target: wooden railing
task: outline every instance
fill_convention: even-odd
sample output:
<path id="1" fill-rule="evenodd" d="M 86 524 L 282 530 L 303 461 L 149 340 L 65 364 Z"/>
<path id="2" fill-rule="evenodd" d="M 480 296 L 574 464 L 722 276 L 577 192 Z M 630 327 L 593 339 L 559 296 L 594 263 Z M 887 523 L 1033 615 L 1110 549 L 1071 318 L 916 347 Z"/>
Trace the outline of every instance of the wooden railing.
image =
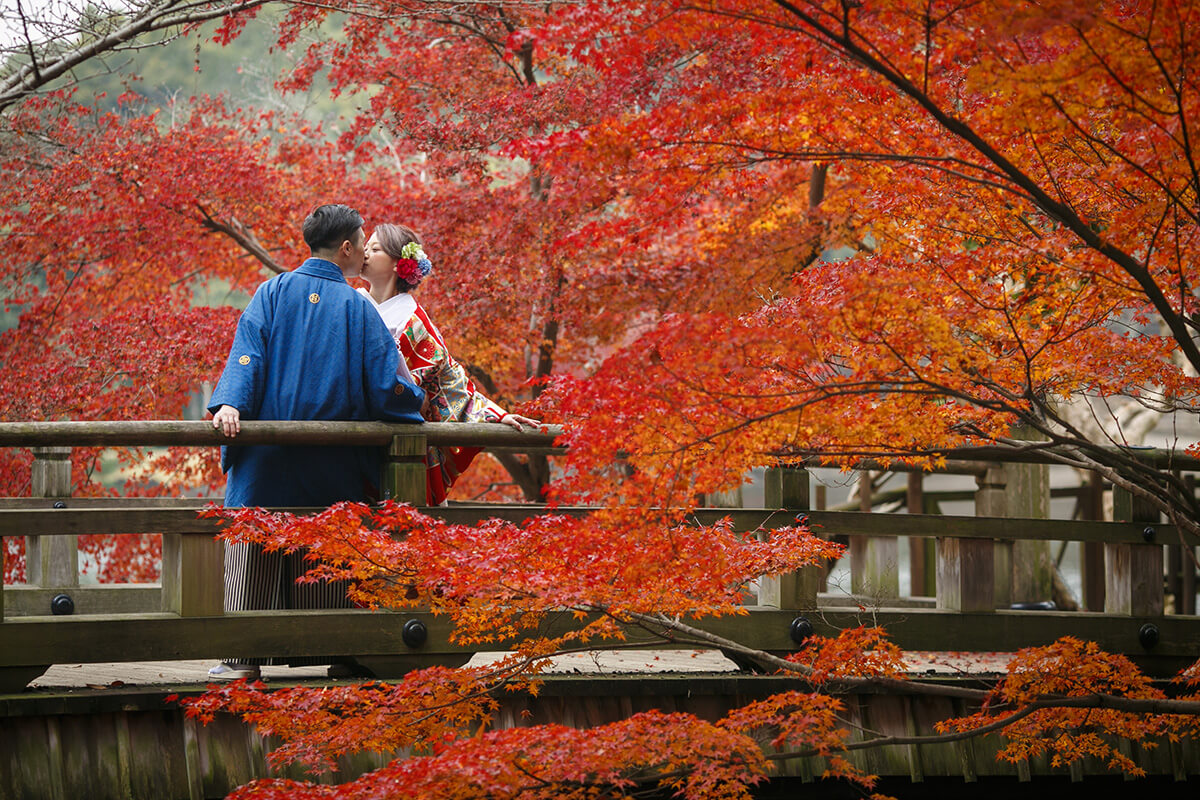
<path id="1" fill-rule="evenodd" d="M 824 634 L 865 621 L 885 625 L 897 643 L 910 650 L 1009 651 L 1071 634 L 1136 658 L 1154 671 L 1172 670 L 1200 654 L 1200 617 L 1164 612 L 1164 545 L 1193 549 L 1197 545 L 1119 489 L 1114 491 L 1115 522 L 1038 519 L 1038 501 L 1025 495 L 1033 480 L 1020 461 L 1030 455 L 996 449 L 954 453 L 945 470 L 977 475 L 976 516 L 828 511 L 811 508 L 809 472 L 792 467 L 767 470 L 764 508 L 701 509 L 696 521 L 708 524 L 728 514 L 739 531 L 753 531 L 785 524 L 802 514 L 818 534 L 850 536 L 853 599 L 837 603 L 822 591 L 824 569 L 814 568 L 762 581 L 749 617 L 700 621 L 705 629 L 773 653 L 795 650 L 807 629 Z M 223 612 L 222 544 L 213 538 L 216 522 L 195 516 L 204 499 L 144 500 L 94 500 L 70 497 L 70 446 L 213 446 L 227 442 L 206 422 L 0 423 L 0 446 L 33 448 L 32 497 L 0 500 L 0 536 L 27 536 L 30 586 L 6 586 L 0 598 L 0 678 L 11 688 L 56 663 L 216 658 L 231 653 L 288 657 L 349 654 L 420 659 L 457 658 L 467 651 L 449 643 L 446 620 L 421 612 L 371 612 L 364 610 Z M 521 433 L 497 425 L 280 422 L 245 422 L 238 444 L 355 444 L 388 446 L 390 454 L 384 481 L 385 495 L 420 505 L 424 500 L 424 466 L 420 460 L 427 444 L 483 447 L 510 452 L 553 452 L 553 433 Z M 1075 612 L 1014 610 L 1012 584 L 1005 586 L 1015 547 L 1052 541 L 1077 541 L 1103 552 L 1104 608 Z M 138 587 L 79 587 L 72 538 L 82 533 L 163 533 L 162 584 Z M 900 598 L 895 578 L 897 536 L 936 541 L 936 591 L 931 604 Z M 432 508 L 427 512 L 454 522 L 470 523 L 493 516 L 519 521 L 539 511 L 537 506 L 478 505 Z M 71 598 L 75 613 L 54 615 L 50 603 L 61 594 Z M 414 619 L 425 627 L 424 639 L 404 634 Z M 587 514 L 587 508 L 567 508 L 556 513 Z"/>

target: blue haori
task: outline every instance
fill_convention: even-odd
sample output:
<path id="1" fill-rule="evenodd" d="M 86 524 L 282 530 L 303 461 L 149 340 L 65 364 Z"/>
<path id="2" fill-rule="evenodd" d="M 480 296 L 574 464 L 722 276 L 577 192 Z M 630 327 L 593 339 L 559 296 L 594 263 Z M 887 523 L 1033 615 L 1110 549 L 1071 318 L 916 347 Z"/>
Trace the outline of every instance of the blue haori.
<path id="1" fill-rule="evenodd" d="M 242 420 L 374 420 L 420 423 L 424 391 L 397 375 L 399 359 L 393 339 L 375 309 L 347 284 L 340 268 L 330 261 L 311 257 L 296 269 L 261 284 L 240 320 L 227 364 L 207 408 L 214 413 L 222 404 L 238 408 Z M 223 448 L 222 467 L 228 473 L 225 506 L 326 506 L 342 500 L 367 501 L 377 483 L 383 456 L 381 447 L 291 446 L 259 445 Z"/>

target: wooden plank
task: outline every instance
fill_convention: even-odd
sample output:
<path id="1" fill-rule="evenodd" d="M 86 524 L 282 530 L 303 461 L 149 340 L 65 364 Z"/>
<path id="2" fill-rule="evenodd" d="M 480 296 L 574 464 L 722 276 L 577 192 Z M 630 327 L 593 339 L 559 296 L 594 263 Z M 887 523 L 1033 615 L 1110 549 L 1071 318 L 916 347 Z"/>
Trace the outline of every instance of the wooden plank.
<path id="1" fill-rule="evenodd" d="M 10 720 L 0 743 L 0 790 L 5 798 L 162 798 L 221 797 L 256 777 L 293 778 L 325 784 L 349 781 L 406 753 L 368 752 L 338 759 L 337 773 L 307 774 L 297 765 L 269 769 L 263 752 L 278 745 L 233 715 L 221 714 L 206 726 L 187 719 L 178 705 L 162 703 L 163 690 L 151 708 L 90 716 L 65 717 L 50 723 L 44 716 Z M 604 696 L 578 696 L 557 691 L 552 677 L 538 696 L 505 693 L 499 696 L 493 728 L 500 729 L 537 724 L 601 725 L 623 719 L 640 710 L 678 711 L 711 721 L 729 712 L 732 705 L 729 695 L 696 694 L 679 681 L 661 678 L 657 694 L 622 695 L 628 687 L 619 681 L 589 675 L 590 682 L 604 684 Z M 1044 755 L 1029 762 L 1036 782 L 1020 787 L 1012 778 L 1016 770 L 995 755 L 1004 740 L 995 736 L 972 740 L 969 748 L 950 743 L 944 747 L 951 760 L 942 768 L 942 758 L 922 771 L 928 787 L 909 786 L 905 795 L 952 797 L 966 794 L 969 787 L 944 779 L 950 776 L 984 780 L 975 792 L 982 797 L 1064 794 L 1063 768 L 1052 768 Z M 1184 760 L 1184 747 L 1159 739 L 1157 749 L 1164 757 L 1152 762 L 1133 756 L 1157 779 L 1145 786 L 1104 780 L 1065 794 L 1075 796 L 1134 793 L 1184 797 L 1195 795 L 1181 784 L 1171 788 L 1162 778 L 1182 780 L 1198 771 L 1195 758 Z M 773 780 L 755 793 L 792 797 L 804 792 L 818 796 L 853 796 L 839 784 L 798 787 L 796 782 L 820 776 L 827 764 L 822 758 L 781 763 L 781 773 L 802 776 L 794 781 Z M 901 759 L 879 758 L 876 751 L 847 753 L 850 762 L 885 779 L 912 778 L 912 769 Z M 882 716 L 876 709 L 895 701 L 887 696 L 860 694 L 846 698 L 846 722 L 856 726 Z M 44 768 L 56 726 L 63 732 L 61 750 L 68 767 L 56 781 Z M 760 700 L 778 685 L 760 680 L 742 698 Z M 1082 774 L 1114 774 L 1089 758 Z M 196 756 L 195 773 L 181 759 L 181 745 Z M 946 712 L 964 714 L 970 709 L 950 707 Z M 1179 761 L 1164 756 L 1179 753 Z"/>
<path id="2" fill-rule="evenodd" d="M 130 509 L 139 508 L 189 508 L 198 510 L 208 505 L 222 506 L 223 502 L 222 496 L 172 498 L 164 497 L 73 497 L 63 500 L 32 497 L 0 497 L 0 511 L 30 509 L 52 509 L 56 502 L 62 502 L 69 509 L 108 508 Z"/>
<path id="3" fill-rule="evenodd" d="M 868 598 L 882 605 L 899 596 L 899 557 L 898 540 L 896 536 L 877 535 L 873 536 L 850 536 L 851 590 L 855 597 Z"/>
<path id="4" fill-rule="evenodd" d="M 159 584 L 102 584 L 76 587 L 67 592 L 74 602 L 75 614 L 118 614 L 155 612 L 161 610 L 161 589 Z M 5 587 L 3 595 L 5 606 L 10 617 L 49 615 L 51 599 L 63 590 L 19 585 Z"/>
<path id="5" fill-rule="evenodd" d="M 43 536 L 93 534 L 172 533 L 182 534 L 203 533 L 211 535 L 217 530 L 217 521 L 212 519 L 198 519 L 196 510 L 190 509 L 31 509 L 0 511 L 0 536 L 29 535 Z"/>
<path id="6" fill-rule="evenodd" d="M 728 515 L 738 532 L 794 524 L 794 514 L 803 512 L 814 532 L 822 535 L 845 534 L 913 536 L 951 536 L 962 539 L 1010 539 L 1143 544 L 1143 523 L 1061 520 L 999 519 L 929 514 L 872 514 L 787 508 L 783 514 L 779 507 L 758 509 L 697 509 L 688 516 L 707 526 Z M 217 521 L 197 519 L 195 508 L 70 508 L 66 509 L 22 509 L 0 510 L 0 536 L 77 534 L 82 533 L 113 534 L 152 533 L 213 534 Z M 546 510 L 542 505 L 477 504 L 421 509 L 426 513 L 456 524 L 471 524 L 490 518 L 521 522 Z M 1179 534 L 1172 525 L 1156 525 L 1159 541 L 1178 540 Z M 553 510 L 555 514 L 581 516 L 593 511 L 585 507 L 564 507 Z M 275 510 L 304 514 L 323 510 L 312 508 L 283 508 Z M 1200 536 L 1185 536 L 1193 544 L 1200 544 Z"/>
<path id="7" fill-rule="evenodd" d="M 405 621 L 419 618 L 429 630 L 429 641 L 419 649 L 423 653 L 465 653 L 478 648 L 449 644 L 450 621 L 427 612 L 375 612 L 359 610 L 231 612 L 221 617 L 178 617 L 166 614 L 16 618 L 0 624 L 0 667 L 58 663 L 195 659 L 241 652 L 251 655 L 391 655 L 415 652 L 403 644 L 401 633 Z M 873 610 L 872 621 L 885 627 L 896 643 L 907 650 L 956 650 L 964 652 L 1012 652 L 1021 647 L 1048 644 L 1067 634 L 1095 642 L 1108 652 L 1147 656 L 1137 637 L 1142 624 L 1153 621 L 1160 631 L 1160 642 L 1142 663 L 1165 663 L 1173 658 L 1193 660 L 1200 649 L 1200 620 L 1194 617 L 1121 617 L 1083 612 L 999 611 L 963 613 L 931 609 Z M 788 634 L 794 611 L 753 607 L 745 616 L 694 621 L 698 628 L 771 652 L 790 652 L 798 648 Z M 824 609 L 811 619 L 818 634 L 831 635 L 862 623 L 858 609 Z M 666 642 L 631 629 L 631 641 L 655 649 L 697 646 L 685 641 Z M 568 614 L 558 614 L 547 622 L 548 635 L 577 624 Z"/>
<path id="8" fill-rule="evenodd" d="M 974 517 L 933 514 L 870 514 L 848 511 L 804 511 L 811 526 L 823 534 L 866 535 L 886 534 L 900 536 L 950 536 L 969 539 L 999 539 L 1061 541 L 1088 541 L 1141 543 L 1144 525 L 1126 522 L 1097 522 L 1093 521 Z M 737 530 L 752 530 L 757 523 L 766 522 L 779 511 L 771 509 L 748 509 L 729 513 Z M 1156 528 L 1160 540 L 1178 540 L 1177 528 L 1159 524 Z M 1185 539 L 1200 545 L 1200 537 L 1188 534 Z"/>
<path id="9" fill-rule="evenodd" d="M 969 474 L 987 468 L 975 466 L 985 462 L 1046 464 L 1053 465 L 1063 463 L 1053 455 L 1057 450 L 1070 458 L 1078 455 L 1069 448 L 1058 448 L 1046 442 L 1031 442 L 1027 445 L 1007 445 L 1003 444 L 950 448 L 942 450 L 915 451 L 908 454 L 914 457 L 928 456 L 933 458 L 962 462 L 963 467 L 954 470 L 960 474 Z M 1200 471 L 1200 458 L 1188 455 L 1180 450 L 1168 448 L 1135 448 L 1110 446 L 1098 449 L 1127 458 L 1133 450 L 1145 462 L 1161 470 L 1176 469 L 1187 471 Z M 854 469 L 883 469 L 892 471 L 925 470 L 925 465 L 911 465 L 875 459 L 863 459 L 854 465 Z M 807 451 L 799 454 L 808 466 L 841 466 L 827 464 L 825 455 L 819 452 Z M 797 457 L 796 453 L 788 453 L 789 457 Z"/>
<path id="10" fill-rule="evenodd" d="M 975 501 L 975 512 L 978 517 L 1009 518 L 1007 503 L 1007 475 L 1002 464 L 993 464 L 983 473 L 976 476 L 977 487 Z M 1012 604 L 1012 569 L 1013 543 L 1009 537 L 997 536 L 992 544 L 991 565 L 993 598 L 991 602 L 993 608 L 1006 608 Z M 968 585 L 974 581 L 969 577 L 959 579 Z M 979 548 L 972 548 L 969 552 L 976 553 Z M 979 555 L 974 558 L 982 566 Z"/>
<path id="11" fill-rule="evenodd" d="M 1105 612 L 1111 614 L 1158 615 L 1164 612 L 1162 547 L 1158 546 L 1119 544 L 1110 544 L 1106 546 L 1105 557 L 1107 579 L 1105 593 Z"/>

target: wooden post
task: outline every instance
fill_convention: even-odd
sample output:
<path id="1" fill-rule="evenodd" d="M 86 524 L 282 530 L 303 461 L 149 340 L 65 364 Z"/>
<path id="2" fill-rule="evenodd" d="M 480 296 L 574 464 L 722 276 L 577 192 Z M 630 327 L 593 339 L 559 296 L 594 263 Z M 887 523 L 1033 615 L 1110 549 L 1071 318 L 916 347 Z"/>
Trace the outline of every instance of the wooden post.
<path id="1" fill-rule="evenodd" d="M 937 541 L 938 562 L 936 592 L 936 608 L 968 612 L 993 611 L 997 606 L 997 578 L 1008 572 L 997 568 L 997 551 L 1003 550 L 994 541 L 983 539 L 958 539 L 950 537 L 939 537 Z M 977 476 L 976 510 L 977 516 L 1002 516 L 1004 507 L 1003 468 L 995 464 L 982 475 Z"/>
<path id="2" fill-rule="evenodd" d="M 26 567 L 28 584 L 50 588 L 71 588 L 79 586 L 77 537 L 73 535 L 26 536 Z M 32 449 L 34 457 L 31 473 L 31 497 L 52 499 L 69 498 L 71 494 L 71 447 L 42 447 Z"/>
<path id="3" fill-rule="evenodd" d="M 703 507 L 710 508 L 722 508 L 735 509 L 744 508 L 744 496 L 743 487 L 740 485 L 727 490 L 716 492 L 706 493 L 701 498 Z M 763 576 L 759 576 L 759 587 L 750 585 L 743 594 L 743 605 L 754 605 L 759 604 L 760 587 Z"/>
<path id="4" fill-rule="evenodd" d="M 176 614 L 183 617 L 220 616 L 224 613 L 224 543 L 212 535 L 198 534 L 163 534 L 162 540 L 161 608 L 163 612 Z"/>
<path id="5" fill-rule="evenodd" d="M 851 569 L 851 592 L 856 596 L 883 599 L 897 598 L 899 594 L 898 539 L 894 536 L 850 536 Z M 870 513 L 872 505 L 872 485 L 869 471 L 862 471 L 860 479 L 860 510 Z"/>
<path id="6" fill-rule="evenodd" d="M 1176 613 L 1194 615 L 1196 611 L 1196 563 L 1195 559 L 1196 551 L 1192 545 L 1182 544 L 1181 548 L 1182 556 L 1180 594 L 1176 604 Z M 1195 475 L 1188 474 L 1183 477 L 1189 496 L 1195 497 Z"/>
<path id="7" fill-rule="evenodd" d="M 1053 580 L 1055 568 L 1048 541 L 1033 541 L 1019 540 L 1011 543 L 1011 603 L 1031 603 L 1049 601 L 1053 596 Z M 1049 466 L 1044 464 L 1006 463 L 1004 467 L 1005 479 L 1005 516 L 1032 519 L 1048 519 L 1050 514 Z"/>
<path id="8" fill-rule="evenodd" d="M 936 565 L 934 539 L 926 537 L 909 537 L 910 581 L 912 596 L 932 597 L 936 595 Z M 920 514 L 924 512 L 923 473 L 914 471 L 907 474 L 906 508 L 909 514 Z"/>
<path id="9" fill-rule="evenodd" d="M 390 447 L 382 481 L 382 498 L 410 503 L 415 506 L 425 506 L 427 502 L 426 438 L 424 434 L 404 434 L 393 437 Z"/>
<path id="10" fill-rule="evenodd" d="M 1082 542 L 1081 547 L 1081 571 L 1083 602 L 1084 609 L 1088 611 L 1103 611 L 1105 604 L 1105 581 L 1104 544 L 1100 542 Z M 1101 521 L 1105 518 L 1103 496 L 1103 480 L 1098 473 L 1091 473 L 1081 496 L 1082 518 L 1086 520 Z"/>
<path id="11" fill-rule="evenodd" d="M 825 565 L 816 565 L 779 576 L 763 576 L 760 580 L 759 605 L 775 608 L 795 610 L 814 610 L 817 605 L 817 592 L 824 581 Z M 810 474 L 805 468 L 773 467 L 766 470 L 764 478 L 764 503 L 767 508 L 785 508 L 795 512 L 810 510 Z"/>
<path id="12" fill-rule="evenodd" d="M 976 476 L 977 487 L 975 504 L 976 516 L 991 517 L 1007 517 L 1007 474 L 1002 464 L 993 464 L 981 475 Z M 993 551 L 992 560 L 995 572 L 993 579 L 994 595 L 991 608 L 1008 608 L 1012 603 L 1012 581 L 1013 545 L 1012 540 L 997 540 L 991 543 Z"/>
<path id="13" fill-rule="evenodd" d="M 1162 544 L 1158 542 L 1155 535 L 1148 536 L 1147 544 L 1105 543 L 1106 580 L 1105 595 L 1105 613 L 1139 616 L 1156 616 L 1164 613 Z M 1113 487 L 1114 520 L 1144 523 L 1148 532 L 1153 532 L 1159 521 L 1159 512 L 1150 502 L 1119 487 Z"/>

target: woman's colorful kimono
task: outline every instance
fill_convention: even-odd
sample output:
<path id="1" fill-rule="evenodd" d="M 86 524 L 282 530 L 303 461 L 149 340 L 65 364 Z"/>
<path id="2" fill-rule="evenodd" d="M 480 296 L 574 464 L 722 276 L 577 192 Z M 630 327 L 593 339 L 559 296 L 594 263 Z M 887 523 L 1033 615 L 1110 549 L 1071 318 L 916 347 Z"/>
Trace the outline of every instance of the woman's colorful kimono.
<path id="1" fill-rule="evenodd" d="M 378 311 L 383 319 L 412 375 L 414 382 L 425 390 L 429 401 L 425 416 L 427 421 L 450 422 L 497 422 L 507 412 L 476 390 L 465 370 L 451 355 L 440 333 L 425 311 L 409 293 L 401 293 L 378 305 L 365 289 L 358 289 Z M 477 448 L 430 447 L 427 452 L 427 503 L 435 506 L 444 502 L 449 489 L 481 450 Z"/>

